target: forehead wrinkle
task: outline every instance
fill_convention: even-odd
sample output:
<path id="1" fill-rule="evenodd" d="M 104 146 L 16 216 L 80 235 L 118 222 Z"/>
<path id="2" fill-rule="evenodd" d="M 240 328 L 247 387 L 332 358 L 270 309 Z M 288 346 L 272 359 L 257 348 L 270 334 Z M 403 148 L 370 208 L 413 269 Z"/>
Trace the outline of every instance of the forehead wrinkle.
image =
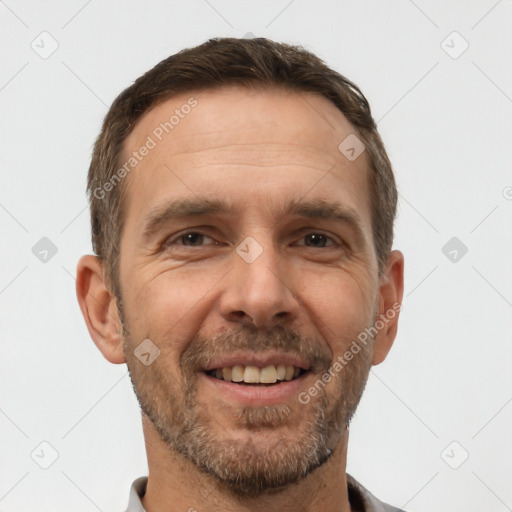
<path id="1" fill-rule="evenodd" d="M 232 167 L 232 166 L 261 168 L 294 167 L 298 171 L 302 169 L 309 169 L 326 174 L 332 168 L 346 168 L 346 163 L 335 155 L 319 152 L 303 152 L 271 150 L 266 149 L 252 150 L 244 148 L 235 151 L 211 149 L 182 152 L 171 155 L 165 155 L 164 160 L 168 162 L 168 166 L 179 172 L 187 172 L 187 168 L 191 170 L 216 166 Z"/>
<path id="2" fill-rule="evenodd" d="M 213 163 L 219 161 L 226 163 L 239 158 L 250 158 L 255 157 L 259 160 L 254 162 L 255 166 L 270 160 L 279 164 L 285 159 L 291 164 L 295 164 L 307 161 L 318 163 L 321 162 L 326 162 L 332 165 L 335 161 L 339 161 L 337 148 L 332 154 L 321 150 L 313 146 L 307 146 L 299 144 L 292 144 L 270 143 L 266 142 L 250 144 L 242 143 L 234 143 L 217 145 L 213 145 L 206 147 L 183 149 L 166 155 L 172 161 L 206 160 Z"/>
<path id="3" fill-rule="evenodd" d="M 178 126 L 177 131 L 167 134 L 168 138 L 173 140 L 173 145 L 182 147 L 181 154 L 196 153 L 215 148 L 221 152 L 235 147 L 245 146 L 247 150 L 252 146 L 267 145 L 267 151 L 271 151 L 270 145 L 277 146 L 279 151 L 284 151 L 284 146 L 290 146 L 292 152 L 296 148 L 302 151 L 311 149 L 318 154 L 324 155 L 330 152 L 337 154 L 337 146 L 340 140 L 349 133 L 354 130 L 342 115 L 343 122 L 336 129 L 313 127 L 305 128 L 289 122 L 280 122 L 274 118 L 269 120 L 265 119 L 252 120 L 250 125 L 240 125 L 238 117 L 233 121 L 240 126 L 231 128 L 222 123 L 217 129 L 206 129 L 196 116 L 191 124 L 187 122 L 186 133 L 180 132 Z M 158 107 L 149 117 L 143 116 L 136 125 L 128 138 L 130 147 L 142 142 L 150 132 L 157 119 L 152 119 L 158 111 Z M 225 120 L 233 111 L 219 112 L 212 107 L 214 112 L 208 112 L 207 119 L 219 116 Z M 290 109 L 285 106 L 283 111 L 289 114 Z M 252 142 L 256 136 L 261 139 L 257 142 Z M 241 142 L 233 142 L 233 137 L 238 138 Z M 284 140 L 276 143 L 276 137 Z M 211 97 L 204 100 L 211 103 Z M 159 116 L 165 117 L 162 111 Z M 251 103 L 250 107 L 257 107 Z M 332 140 L 332 145 L 327 140 Z"/>

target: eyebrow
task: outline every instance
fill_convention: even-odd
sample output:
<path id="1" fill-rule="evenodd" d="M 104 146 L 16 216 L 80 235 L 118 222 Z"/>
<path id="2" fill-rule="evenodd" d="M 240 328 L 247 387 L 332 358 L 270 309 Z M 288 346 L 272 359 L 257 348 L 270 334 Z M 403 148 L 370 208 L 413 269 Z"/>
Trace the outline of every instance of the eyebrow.
<path id="1" fill-rule="evenodd" d="M 184 199 L 174 200 L 160 206 L 154 208 L 147 217 L 143 229 L 143 237 L 146 242 L 150 240 L 160 228 L 172 221 L 184 219 L 199 216 L 211 215 L 224 213 L 231 213 L 234 209 L 224 202 L 217 200 L 211 200 L 196 198 L 191 199 Z"/>
<path id="2" fill-rule="evenodd" d="M 147 217 L 142 229 L 142 235 L 145 242 L 149 242 L 162 227 L 174 221 L 195 217 L 219 214 L 236 216 L 240 213 L 231 203 L 220 200 L 203 199 L 198 197 L 173 200 L 153 208 Z M 359 243 L 364 241 L 364 231 L 356 211 L 337 201 L 330 201 L 321 199 L 307 200 L 290 200 L 282 206 L 272 209 L 279 219 L 274 226 L 281 222 L 287 216 L 294 215 L 306 218 L 332 220 L 349 225 L 354 232 Z"/>
<path id="3" fill-rule="evenodd" d="M 340 223 L 348 225 L 354 233 L 356 240 L 359 244 L 364 244 L 365 237 L 363 227 L 359 216 L 355 210 L 337 201 L 330 201 L 322 199 L 316 199 L 308 201 L 290 201 L 285 208 L 284 215 L 296 215 L 307 218 L 316 219 L 334 220 Z"/>

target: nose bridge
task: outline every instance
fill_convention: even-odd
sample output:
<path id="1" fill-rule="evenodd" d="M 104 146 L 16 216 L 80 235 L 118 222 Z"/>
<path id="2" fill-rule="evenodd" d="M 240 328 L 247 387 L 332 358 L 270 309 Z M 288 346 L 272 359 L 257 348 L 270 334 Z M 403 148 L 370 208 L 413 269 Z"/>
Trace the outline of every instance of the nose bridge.
<path id="1" fill-rule="evenodd" d="M 233 269 L 230 273 L 230 280 L 223 295 L 221 302 L 221 313 L 227 320 L 253 324 L 258 327 L 270 327 L 285 320 L 289 321 L 297 316 L 298 306 L 292 283 L 290 281 L 291 273 L 277 247 L 274 244 L 270 234 L 260 230 L 257 234 L 247 237 L 237 246 L 233 256 Z"/>

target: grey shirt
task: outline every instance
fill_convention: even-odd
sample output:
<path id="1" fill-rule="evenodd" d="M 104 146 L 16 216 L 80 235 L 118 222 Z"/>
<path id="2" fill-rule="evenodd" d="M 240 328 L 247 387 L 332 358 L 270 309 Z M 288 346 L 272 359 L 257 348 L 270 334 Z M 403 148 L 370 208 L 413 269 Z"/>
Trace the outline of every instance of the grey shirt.
<path id="1" fill-rule="evenodd" d="M 351 507 L 353 511 L 362 512 L 405 512 L 403 510 L 393 507 L 382 502 L 376 498 L 352 477 L 347 473 L 348 496 Z M 131 487 L 128 507 L 125 512 L 145 512 L 141 502 L 141 498 L 145 493 L 147 481 L 147 477 L 141 477 L 134 481 Z"/>

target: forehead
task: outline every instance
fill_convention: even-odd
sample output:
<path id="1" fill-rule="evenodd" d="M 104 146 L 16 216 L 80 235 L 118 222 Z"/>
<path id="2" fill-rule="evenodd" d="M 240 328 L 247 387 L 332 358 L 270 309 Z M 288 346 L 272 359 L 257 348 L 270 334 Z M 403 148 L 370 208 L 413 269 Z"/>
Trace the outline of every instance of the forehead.
<path id="1" fill-rule="evenodd" d="M 356 131 L 337 107 L 321 95 L 305 92 L 296 92 L 289 89 L 272 87 L 267 89 L 230 86 L 176 95 L 153 108 L 140 119 L 124 144 L 125 154 L 142 144 L 149 134 L 160 145 L 165 145 L 167 153 L 174 154 L 204 150 L 210 141 L 217 145 L 243 143 L 284 143 L 296 146 L 295 151 L 314 149 L 325 152 L 325 156 L 339 157 L 337 147 L 343 137 Z"/>
<path id="2" fill-rule="evenodd" d="M 125 183 L 126 225 L 133 223 L 141 225 L 147 212 L 166 200 L 182 196 L 198 196 L 216 198 L 225 193 L 231 201 L 238 199 L 243 203 L 249 198 L 264 202 L 267 198 L 274 205 L 281 195 L 284 203 L 306 193 L 335 196 L 350 207 L 360 210 L 363 220 L 371 221 L 367 187 L 367 161 L 365 153 L 354 161 L 348 160 L 338 149 L 339 144 L 356 131 L 335 105 L 320 95 L 274 88 L 266 90 L 234 86 L 211 90 L 197 91 L 178 95 L 154 107 L 141 118 L 125 142 L 122 157 L 122 161 L 127 161 L 144 146 L 151 147 L 128 175 Z"/>

